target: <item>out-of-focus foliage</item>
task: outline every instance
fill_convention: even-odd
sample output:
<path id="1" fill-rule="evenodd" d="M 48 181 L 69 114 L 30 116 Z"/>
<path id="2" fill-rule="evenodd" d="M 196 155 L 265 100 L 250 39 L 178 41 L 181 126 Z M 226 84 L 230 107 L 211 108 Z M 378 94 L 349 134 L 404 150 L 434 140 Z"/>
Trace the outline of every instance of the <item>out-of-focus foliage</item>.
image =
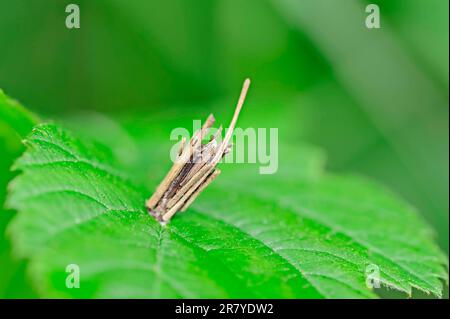
<path id="1" fill-rule="evenodd" d="M 4 204 L 8 184 L 15 174 L 10 169 L 13 162 L 24 150 L 21 140 L 29 133 L 36 122 L 34 115 L 31 114 L 15 101 L 7 97 L 0 89 L 0 148 L 1 152 L 0 163 L 0 263 L 1 267 L 0 278 L 0 298 L 29 297 L 33 295 L 24 275 L 24 263 L 13 257 L 10 241 L 6 234 L 7 226 L 14 215 L 13 211 L 5 209 Z"/>

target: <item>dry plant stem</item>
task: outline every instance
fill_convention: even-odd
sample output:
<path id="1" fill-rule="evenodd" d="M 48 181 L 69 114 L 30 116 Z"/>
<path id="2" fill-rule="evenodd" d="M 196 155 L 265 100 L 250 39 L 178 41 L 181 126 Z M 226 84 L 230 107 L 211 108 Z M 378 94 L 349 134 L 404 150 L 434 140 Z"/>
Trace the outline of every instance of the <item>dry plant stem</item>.
<path id="1" fill-rule="evenodd" d="M 221 172 L 219 169 L 215 169 L 212 174 L 210 174 L 204 183 L 200 185 L 197 189 L 191 196 L 187 202 L 181 207 L 181 212 L 184 212 L 197 197 Z"/>
<path id="2" fill-rule="evenodd" d="M 155 192 L 146 202 L 146 206 L 150 214 L 156 218 L 159 222 L 167 222 L 179 211 L 185 211 L 199 195 L 220 173 L 216 166 L 220 160 L 231 148 L 230 141 L 246 96 L 250 83 L 249 79 L 245 79 L 243 86 L 232 120 L 223 140 L 219 140 L 221 137 L 222 125 L 206 144 L 202 144 L 202 141 L 216 120 L 211 113 L 200 130 L 196 131 L 188 143 L 184 137 L 180 144 L 176 160 L 166 176 L 157 188 Z"/>

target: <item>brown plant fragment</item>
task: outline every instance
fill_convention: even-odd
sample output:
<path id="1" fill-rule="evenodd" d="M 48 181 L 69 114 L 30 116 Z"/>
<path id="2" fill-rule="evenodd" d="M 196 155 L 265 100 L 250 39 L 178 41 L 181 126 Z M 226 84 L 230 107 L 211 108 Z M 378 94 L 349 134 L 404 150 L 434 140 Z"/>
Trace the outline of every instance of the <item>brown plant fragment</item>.
<path id="1" fill-rule="evenodd" d="M 238 102 L 230 125 L 223 140 L 220 141 L 222 125 L 207 144 L 202 144 L 202 140 L 208 133 L 215 121 L 214 115 L 210 114 L 201 129 L 194 133 L 193 137 L 187 143 L 185 138 L 182 139 L 176 160 L 172 167 L 159 185 L 154 193 L 146 202 L 146 207 L 149 213 L 157 220 L 161 222 L 167 222 L 179 211 L 185 211 L 205 188 L 220 174 L 220 170 L 216 168 L 218 163 L 231 147 L 229 143 L 250 84 L 250 79 L 245 79 Z"/>

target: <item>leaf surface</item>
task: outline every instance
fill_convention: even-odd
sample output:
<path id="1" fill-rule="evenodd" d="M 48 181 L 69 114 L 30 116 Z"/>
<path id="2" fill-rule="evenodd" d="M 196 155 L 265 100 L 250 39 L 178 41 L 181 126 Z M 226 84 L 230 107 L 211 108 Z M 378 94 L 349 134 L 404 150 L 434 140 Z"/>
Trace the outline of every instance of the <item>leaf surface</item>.
<path id="1" fill-rule="evenodd" d="M 439 296 L 442 290 L 441 278 L 446 278 L 445 258 L 431 241 L 429 230 L 417 216 L 413 209 L 381 187 L 358 177 L 325 175 L 317 166 L 306 164 L 321 162 L 321 154 L 306 148 L 296 152 L 288 147 L 283 147 L 279 172 L 273 176 L 257 175 L 241 166 L 232 166 L 207 190 L 187 212 L 180 214 L 164 228 L 144 211 L 144 202 L 149 193 L 129 179 L 116 165 L 112 156 L 92 143 L 79 139 L 57 125 L 38 125 L 26 140 L 27 152 L 17 161 L 16 167 L 23 172 L 13 181 L 9 205 L 20 212 L 12 224 L 10 230 L 18 254 L 31 260 L 30 270 L 36 287 L 42 296 L 59 297 L 144 297 L 186 298 L 205 297 L 368 298 L 377 296 L 366 285 L 366 267 L 373 264 L 379 269 L 381 283 L 410 294 L 412 286 Z M 66 267 L 69 263 L 79 265 L 81 272 L 81 289 L 66 288 Z M 309 173 L 294 163 L 305 163 Z"/>

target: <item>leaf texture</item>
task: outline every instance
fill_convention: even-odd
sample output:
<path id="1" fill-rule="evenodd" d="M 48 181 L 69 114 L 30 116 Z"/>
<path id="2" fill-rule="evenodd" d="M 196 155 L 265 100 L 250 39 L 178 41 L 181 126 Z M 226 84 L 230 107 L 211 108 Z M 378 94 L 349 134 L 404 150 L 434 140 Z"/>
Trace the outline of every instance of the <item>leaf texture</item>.
<path id="1" fill-rule="evenodd" d="M 447 279 L 446 258 L 432 241 L 430 231 L 412 208 L 378 185 L 356 176 L 333 176 L 322 172 L 322 156 L 313 150 L 283 147 L 279 173 L 272 176 L 258 175 L 242 166 L 228 167 L 219 179 L 204 192 L 192 207 L 172 220 L 167 226 L 161 226 L 145 211 L 144 202 L 149 193 L 127 176 L 107 150 L 76 136 L 57 125 L 37 125 L 26 141 L 27 151 L 14 165 L 21 173 L 11 184 L 9 205 L 20 212 L 9 228 L 17 255 L 30 260 L 29 273 L 38 292 L 44 297 L 145 298 L 214 298 L 218 297 L 249 298 L 375 298 L 377 294 L 366 286 L 367 266 L 374 265 L 379 269 L 381 284 L 410 294 L 413 287 L 438 296 L 442 294 L 442 279 Z M 66 283 L 68 264 L 78 264 L 81 271 L 81 285 L 79 289 L 67 289 Z M 301 168 L 298 163 L 311 163 Z"/>

